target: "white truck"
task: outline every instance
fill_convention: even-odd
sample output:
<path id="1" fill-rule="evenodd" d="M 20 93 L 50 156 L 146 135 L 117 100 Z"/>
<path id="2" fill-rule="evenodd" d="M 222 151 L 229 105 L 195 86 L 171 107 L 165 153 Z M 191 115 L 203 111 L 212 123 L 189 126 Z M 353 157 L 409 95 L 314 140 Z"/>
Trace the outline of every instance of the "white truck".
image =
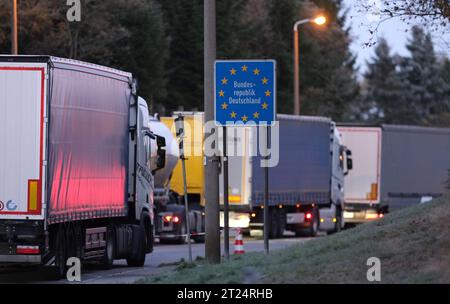
<path id="1" fill-rule="evenodd" d="M 54 265 L 58 276 L 65 276 L 67 258 L 76 257 L 82 261 L 97 260 L 106 268 L 110 267 L 115 259 L 126 259 L 129 266 L 144 266 L 146 254 L 153 251 L 153 174 L 164 166 L 165 155 L 163 138 L 157 136 L 150 131 L 147 103 L 137 95 L 135 81 L 131 74 L 94 64 L 47 56 L 0 56 L 0 263 L 39 264 Z M 157 140 L 156 152 L 152 160 L 151 139 Z"/>
<path id="2" fill-rule="evenodd" d="M 338 127 L 341 137 L 342 143 L 352 151 L 354 166 L 345 179 L 344 217 L 346 224 L 352 225 L 372 221 L 383 217 L 386 212 L 427 201 L 444 194 L 445 190 L 444 184 L 447 177 L 447 171 L 450 166 L 450 129 L 408 126 L 384 125 L 363 125 L 341 124 Z"/>
<path id="3" fill-rule="evenodd" d="M 378 127 L 349 127 L 339 126 L 342 142 L 351 149 L 353 160 L 355 165 L 352 171 L 346 176 L 345 181 L 346 189 L 344 199 L 344 217 L 346 225 L 350 226 L 356 223 L 362 223 L 374 220 L 383 217 L 386 210 L 381 207 L 380 191 L 381 177 L 381 146 L 382 130 Z"/>

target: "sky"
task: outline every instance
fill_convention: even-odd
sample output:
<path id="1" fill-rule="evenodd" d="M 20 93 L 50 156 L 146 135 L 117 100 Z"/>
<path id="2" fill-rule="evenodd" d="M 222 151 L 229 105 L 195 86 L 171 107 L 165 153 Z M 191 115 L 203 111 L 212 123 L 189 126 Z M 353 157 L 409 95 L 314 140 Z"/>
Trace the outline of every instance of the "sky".
<path id="1" fill-rule="evenodd" d="M 345 7 L 349 9 L 347 21 L 351 27 L 351 31 L 353 42 L 350 49 L 358 56 L 357 63 L 360 75 L 365 72 L 367 61 L 373 57 L 375 46 L 367 46 L 364 44 L 374 41 L 376 42 L 378 37 L 384 37 L 388 42 L 391 47 L 392 52 L 407 57 L 409 53 L 405 46 L 410 36 L 410 25 L 396 18 L 385 21 L 380 24 L 376 33 L 372 35 L 369 30 L 374 28 L 379 24 L 380 16 L 367 14 L 358 11 L 362 8 L 357 4 L 363 2 L 381 3 L 383 1 L 377 0 L 344 0 Z M 436 52 L 450 57 L 450 46 L 446 42 L 450 43 L 450 32 L 439 31 L 433 34 L 432 33 Z"/>

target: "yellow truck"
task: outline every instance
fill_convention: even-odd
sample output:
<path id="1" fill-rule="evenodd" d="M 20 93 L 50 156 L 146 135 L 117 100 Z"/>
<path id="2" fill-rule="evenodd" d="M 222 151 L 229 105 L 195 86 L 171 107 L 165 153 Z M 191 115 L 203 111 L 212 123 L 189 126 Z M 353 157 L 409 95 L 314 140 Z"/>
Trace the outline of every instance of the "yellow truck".
<path id="1" fill-rule="evenodd" d="M 203 134 L 203 114 L 190 112 L 182 114 L 185 118 L 184 125 L 185 130 L 184 145 L 186 160 L 187 184 L 187 190 L 189 206 L 189 218 L 191 238 L 198 242 L 204 242 L 205 238 L 204 189 L 204 172 L 202 146 Z M 184 184 L 182 172 L 182 163 L 178 158 L 176 164 L 168 177 L 158 181 L 158 176 L 155 177 L 155 194 L 156 218 L 155 233 L 161 243 L 170 242 L 185 243 L 187 239 L 186 220 L 186 216 L 184 202 Z M 162 117 L 157 121 L 153 122 L 156 128 L 155 133 L 166 138 L 168 149 L 174 150 L 178 150 L 178 143 L 175 139 L 176 135 L 175 118 L 178 116 L 176 112 L 173 117 Z M 168 155 L 176 154 L 168 152 Z"/>
<path id="2" fill-rule="evenodd" d="M 251 189 L 250 185 L 251 159 L 249 152 L 252 134 L 250 128 L 230 128 L 230 134 L 235 131 L 240 133 L 234 139 L 230 136 L 228 146 L 236 145 L 237 156 L 229 156 L 229 199 L 230 205 L 229 226 L 233 228 L 249 228 L 251 209 L 249 202 L 251 194 L 249 190 Z M 175 119 L 178 115 L 183 115 L 185 123 L 185 132 L 184 145 L 186 158 L 187 188 L 190 209 L 203 211 L 205 206 L 204 191 L 204 167 L 203 163 L 204 157 L 203 149 L 204 133 L 204 112 L 176 112 L 173 117 L 162 117 L 161 121 L 171 130 L 172 134 L 176 134 Z M 184 194 L 182 170 L 182 165 L 180 161 L 173 171 L 170 183 L 170 187 L 171 193 L 181 198 Z M 223 210 L 223 178 L 221 174 L 220 179 L 220 200 L 221 210 Z M 221 227 L 225 226 L 223 212 L 220 213 Z M 222 135 L 219 131 L 219 151 L 222 147 Z"/>
<path id="3" fill-rule="evenodd" d="M 203 113 L 187 112 L 182 113 L 184 117 L 185 131 L 184 146 L 186 158 L 187 186 L 188 198 L 190 203 L 199 205 L 203 208 L 205 206 L 204 195 L 204 177 L 203 154 L 203 149 L 202 145 L 203 141 Z M 181 162 L 178 163 L 173 171 L 171 180 L 170 181 L 170 190 L 183 197 L 184 193 L 184 188 Z M 161 117 L 161 122 L 165 124 L 174 135 L 176 135 L 175 122 L 176 114 L 172 117 Z"/>

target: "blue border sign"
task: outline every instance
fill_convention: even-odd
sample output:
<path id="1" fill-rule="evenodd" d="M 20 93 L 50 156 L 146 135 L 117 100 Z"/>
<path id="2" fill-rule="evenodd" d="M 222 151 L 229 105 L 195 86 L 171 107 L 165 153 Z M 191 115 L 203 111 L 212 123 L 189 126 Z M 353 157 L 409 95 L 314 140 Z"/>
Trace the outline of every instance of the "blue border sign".
<path id="1" fill-rule="evenodd" d="M 236 126 L 240 125 L 245 126 L 256 125 L 265 126 L 274 125 L 276 121 L 276 62 L 273 60 L 220 60 L 215 62 L 215 117 L 216 125 L 221 126 Z"/>

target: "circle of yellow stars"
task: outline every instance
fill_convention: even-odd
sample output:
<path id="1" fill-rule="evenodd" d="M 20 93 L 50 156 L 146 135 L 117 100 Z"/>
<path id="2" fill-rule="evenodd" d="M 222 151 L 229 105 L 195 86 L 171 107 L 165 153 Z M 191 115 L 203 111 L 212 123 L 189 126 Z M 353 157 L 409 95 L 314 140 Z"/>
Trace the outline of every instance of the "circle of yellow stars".
<path id="1" fill-rule="evenodd" d="M 268 85 L 270 80 L 266 77 L 265 77 L 261 79 L 261 83 L 264 85 Z M 236 76 L 238 71 L 237 71 L 234 67 L 228 72 L 230 72 L 230 76 Z M 264 102 L 261 106 L 262 110 L 268 110 L 269 106 L 268 102 Z M 221 81 L 221 82 L 223 86 L 228 85 L 229 78 L 228 80 L 225 76 Z M 242 72 L 248 72 L 249 70 L 248 65 L 244 65 L 240 68 Z M 258 68 L 256 68 L 252 71 L 255 76 L 259 76 L 261 72 Z M 229 105 L 225 102 L 224 101 L 221 105 L 222 110 L 227 110 Z M 233 110 L 230 114 L 230 118 L 235 119 L 236 119 L 238 114 L 234 111 Z M 249 118 L 247 115 L 243 115 L 240 119 L 244 122 L 248 122 Z M 259 119 L 260 115 L 260 112 L 256 112 L 252 114 L 254 119 Z M 266 98 L 267 97 L 271 97 L 273 93 L 269 90 L 268 89 L 265 93 Z M 219 94 L 220 98 L 225 96 L 225 92 L 223 90 L 219 90 Z"/>

